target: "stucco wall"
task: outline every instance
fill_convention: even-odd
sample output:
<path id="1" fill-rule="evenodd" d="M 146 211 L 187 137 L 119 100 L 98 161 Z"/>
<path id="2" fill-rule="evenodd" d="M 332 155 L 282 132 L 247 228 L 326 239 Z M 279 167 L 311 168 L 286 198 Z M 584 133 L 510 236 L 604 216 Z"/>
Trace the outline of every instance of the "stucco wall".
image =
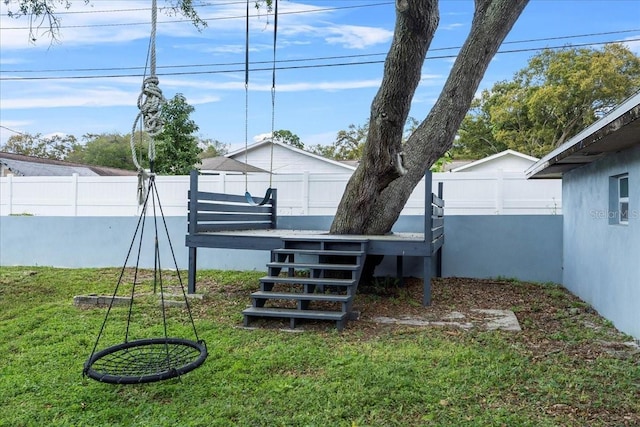
<path id="1" fill-rule="evenodd" d="M 640 339 L 640 197 L 640 147 L 635 147 L 573 170 L 563 176 L 564 244 L 564 265 L 563 284 L 574 293 L 593 306 L 598 312 L 612 321 L 617 328 Z M 609 211 L 609 177 L 629 173 L 629 225 L 610 224 L 609 216 L 614 214 Z"/>
<path id="2" fill-rule="evenodd" d="M 443 248 L 443 275 L 448 276 L 484 278 L 502 276 L 542 282 L 561 282 L 562 217 L 557 215 L 535 216 L 514 215 L 510 216 L 448 216 L 445 220 L 445 244 Z M 39 265 L 65 267 L 95 267 L 122 266 L 136 226 L 137 217 L 64 217 L 0 216 L 0 265 Z M 198 266 L 203 269 L 264 270 L 270 254 L 266 251 L 202 249 L 198 251 Z M 184 217 L 166 217 L 167 224 L 180 270 L 188 267 L 188 253 L 184 244 L 187 225 Z M 280 217 L 279 227 L 295 229 L 328 229 L 332 218 L 328 216 L 299 216 L 295 217 Z M 141 266 L 153 268 L 152 223 L 147 223 L 146 237 L 142 251 Z M 422 231 L 422 216 L 407 216 L 400 218 L 394 230 L 398 232 Z M 414 257 L 405 259 L 405 274 L 417 276 L 422 274 L 422 260 Z M 379 269 L 378 274 L 395 274 L 395 259 L 387 259 Z M 173 268 L 172 261 L 163 250 L 162 263 L 163 268 Z M 162 226 L 159 248 L 168 249 Z"/>

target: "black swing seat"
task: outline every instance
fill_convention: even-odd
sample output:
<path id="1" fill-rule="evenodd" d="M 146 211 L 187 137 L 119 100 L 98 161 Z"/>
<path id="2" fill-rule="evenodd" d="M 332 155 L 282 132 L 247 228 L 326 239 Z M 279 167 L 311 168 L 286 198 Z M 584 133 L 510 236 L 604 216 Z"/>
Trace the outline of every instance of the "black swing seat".
<path id="1" fill-rule="evenodd" d="M 168 338 L 157 338 L 143 339 L 122 343 L 105 349 L 95 353 L 85 362 L 83 374 L 97 381 L 114 384 L 139 384 L 160 381 L 178 377 L 191 371 L 203 364 L 208 354 L 205 342 L 170 337 Z"/>
<path id="2" fill-rule="evenodd" d="M 252 206 L 262 206 L 268 203 L 271 199 L 273 190 L 272 188 L 268 188 L 263 199 L 261 201 L 257 202 L 256 201 L 252 195 L 247 191 L 246 190 L 245 196 L 247 203 Z"/>

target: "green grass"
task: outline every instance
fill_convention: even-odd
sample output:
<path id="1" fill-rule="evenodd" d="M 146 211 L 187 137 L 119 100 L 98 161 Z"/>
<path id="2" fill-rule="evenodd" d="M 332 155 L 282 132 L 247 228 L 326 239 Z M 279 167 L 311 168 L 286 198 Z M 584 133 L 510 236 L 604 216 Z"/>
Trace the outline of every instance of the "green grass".
<path id="1" fill-rule="evenodd" d="M 473 331 L 459 333 L 433 328 L 390 327 L 372 331 L 358 324 L 338 334 L 331 323 L 303 333 L 288 333 L 273 329 L 244 330 L 238 327 L 243 309 L 262 272 L 200 272 L 198 280 L 205 292 L 205 300 L 192 302 L 199 335 L 208 343 L 209 357 L 203 366 L 177 380 L 134 386 L 114 386 L 82 378 L 83 363 L 90 353 L 105 313 L 104 309 L 79 309 L 72 304 L 74 294 L 111 294 L 119 272 L 114 269 L 73 270 L 44 268 L 1 268 L 0 279 L 0 426 L 411 426 L 483 426 L 636 425 L 640 420 L 640 357 L 572 357 L 571 352 L 552 352 L 544 357 L 534 357 L 520 337 L 511 333 Z M 568 345 L 598 338 L 595 331 L 567 323 L 562 337 L 552 337 Z M 179 334 L 190 334 L 183 309 L 170 309 L 169 320 Z M 108 338 L 118 339 L 125 315 L 114 308 L 114 330 L 106 333 Z M 154 334 L 157 323 L 144 315 L 141 333 Z M 144 311 L 154 308 L 153 300 L 142 305 Z M 549 288 L 554 299 L 558 290 Z"/>

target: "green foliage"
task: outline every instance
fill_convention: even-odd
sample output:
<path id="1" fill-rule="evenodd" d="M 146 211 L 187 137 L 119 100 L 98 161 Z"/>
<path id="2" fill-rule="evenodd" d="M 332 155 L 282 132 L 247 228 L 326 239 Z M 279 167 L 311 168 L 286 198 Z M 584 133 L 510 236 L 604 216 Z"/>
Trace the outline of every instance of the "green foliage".
<path id="1" fill-rule="evenodd" d="M 84 145 L 77 146 L 75 150 L 69 154 L 69 160 L 78 163 L 131 170 L 135 170 L 135 166 L 132 159 L 131 143 L 129 134 L 124 135 L 117 133 L 105 133 L 101 134 L 87 134 L 82 137 L 86 141 Z M 140 141 L 137 143 L 138 151 L 138 160 L 143 159 L 143 164 L 148 164 L 147 155 L 147 150 L 150 137 L 145 133 L 138 133 L 135 137 L 135 141 Z"/>
<path id="2" fill-rule="evenodd" d="M 317 145 L 310 148 L 310 152 L 329 158 L 337 160 L 357 160 L 361 158 L 369 127 L 368 123 L 358 126 L 350 124 L 347 130 L 340 130 L 337 135 L 335 141 L 330 145 Z"/>
<path id="3" fill-rule="evenodd" d="M 309 151 L 325 157 L 337 160 L 360 160 L 367 138 L 369 131 L 369 125 L 368 122 L 362 125 L 358 125 L 350 124 L 347 130 L 341 130 L 337 133 L 335 141 L 330 145 L 324 145 L 318 144 L 310 148 Z M 419 121 L 413 117 L 409 117 L 406 122 L 403 140 L 406 140 L 418 127 Z"/>
<path id="4" fill-rule="evenodd" d="M 228 153 L 228 145 L 220 141 L 211 139 L 205 139 L 199 141 L 199 146 L 203 149 L 199 155 L 199 159 L 222 156 Z"/>
<path id="5" fill-rule="evenodd" d="M 76 137 L 72 135 L 55 135 L 48 137 L 44 137 L 39 133 L 34 135 L 26 133 L 12 135 L 4 145 L 0 146 L 0 151 L 42 158 L 61 160 L 65 160 L 70 153 L 78 147 L 78 143 Z"/>
<path id="6" fill-rule="evenodd" d="M 447 151 L 444 156 L 437 160 L 430 168 L 431 172 L 445 172 L 445 168 L 446 164 L 451 162 L 452 158 L 451 151 Z"/>
<path id="7" fill-rule="evenodd" d="M 195 108 L 188 104 L 184 95 L 178 93 L 162 106 L 162 116 L 164 120 L 164 128 L 162 133 L 157 137 L 155 171 L 161 174 L 180 175 L 186 175 L 199 161 L 199 155 L 203 149 L 198 146 L 198 139 L 194 134 L 200 127 L 189 117 Z"/>
<path id="8" fill-rule="evenodd" d="M 480 98 L 474 101 L 460 128 L 453 152 L 455 158 L 481 158 L 510 148 L 533 156 L 543 156 L 601 117 L 640 88 L 640 59 L 622 44 L 610 44 L 600 50 L 588 48 L 571 48 L 559 50 L 545 50 L 530 59 L 527 67 L 516 73 L 513 80 L 496 83 L 490 91 L 483 91 Z"/>
<path id="9" fill-rule="evenodd" d="M 273 140 L 279 142 L 290 145 L 296 148 L 303 149 L 305 148 L 304 143 L 300 140 L 299 136 L 295 134 L 288 130 L 278 130 L 273 132 Z"/>

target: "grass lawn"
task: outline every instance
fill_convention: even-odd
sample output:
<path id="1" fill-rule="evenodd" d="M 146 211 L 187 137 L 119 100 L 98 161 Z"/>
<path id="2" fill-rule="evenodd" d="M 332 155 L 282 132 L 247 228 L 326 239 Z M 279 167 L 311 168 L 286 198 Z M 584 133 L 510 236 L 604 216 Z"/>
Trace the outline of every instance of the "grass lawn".
<path id="1" fill-rule="evenodd" d="M 106 309 L 74 307 L 74 294 L 111 294 L 118 278 L 118 269 L 61 269 L 28 267 L 2 268 L 0 275 L 0 426 L 345 426 L 640 426 L 640 353 L 623 343 L 630 340 L 560 287 L 504 281 L 497 288 L 521 294 L 510 304 L 524 329 L 522 333 L 373 324 L 367 314 L 378 309 L 424 311 L 408 291 L 389 296 L 359 295 L 357 303 L 363 310 L 363 319 L 350 323 L 342 333 L 335 332 L 333 323 L 310 324 L 303 333 L 284 332 L 276 328 L 241 329 L 242 311 L 263 272 L 200 271 L 198 282 L 205 299 L 191 302 L 198 333 L 207 342 L 209 357 L 202 367 L 178 379 L 145 385 L 115 386 L 82 378 L 83 364 L 91 352 Z M 178 333 L 190 338 L 190 326 L 182 308 L 171 308 L 168 319 Z M 109 340 L 125 327 L 123 309 L 114 309 L 114 331 L 104 331 Z M 159 323 L 143 316 L 141 334 L 157 334 Z M 451 292 L 440 285 L 434 286 L 434 306 Z M 148 294 L 142 307 L 151 311 L 155 305 Z"/>

